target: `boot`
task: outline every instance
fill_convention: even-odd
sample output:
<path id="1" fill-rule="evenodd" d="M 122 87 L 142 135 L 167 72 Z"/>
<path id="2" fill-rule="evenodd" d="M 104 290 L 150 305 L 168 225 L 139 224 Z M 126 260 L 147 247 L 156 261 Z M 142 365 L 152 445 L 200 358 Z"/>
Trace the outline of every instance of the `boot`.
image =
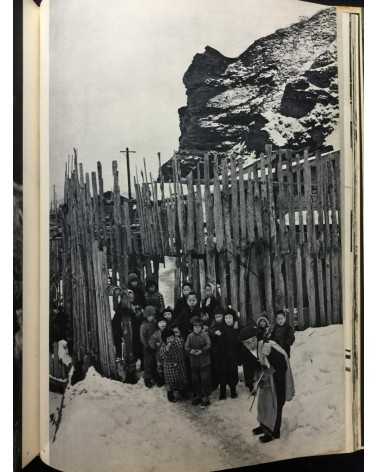
<path id="1" fill-rule="evenodd" d="M 272 435 L 268 434 L 265 434 L 259 438 L 260 442 L 265 443 L 267 443 L 273 441 L 275 439 Z"/>
<path id="2" fill-rule="evenodd" d="M 153 383 L 151 379 L 145 379 L 144 382 L 146 387 L 148 388 L 152 388 L 154 384 Z"/>
<path id="3" fill-rule="evenodd" d="M 172 391 L 167 391 L 167 398 L 169 402 L 176 402 L 176 397 L 175 399 L 174 392 Z"/>
<path id="4" fill-rule="evenodd" d="M 205 398 L 204 396 L 201 402 L 201 407 L 206 407 L 210 405 L 210 401 L 208 397 L 206 396 Z"/>
<path id="5" fill-rule="evenodd" d="M 227 398 L 226 391 L 226 386 L 221 385 L 220 389 L 219 400 L 223 400 Z"/>
<path id="6" fill-rule="evenodd" d="M 135 372 L 130 373 L 126 374 L 125 383 L 131 384 L 135 384 L 139 381 L 138 380 L 137 376 Z"/>
<path id="7" fill-rule="evenodd" d="M 230 388 L 231 392 L 231 398 L 233 398 L 233 399 L 238 397 L 238 395 L 236 391 L 236 387 L 234 386 Z"/>
<path id="8" fill-rule="evenodd" d="M 257 427 L 252 430 L 253 435 L 254 434 L 255 435 L 259 435 L 264 434 L 264 430 L 261 425 Z"/>

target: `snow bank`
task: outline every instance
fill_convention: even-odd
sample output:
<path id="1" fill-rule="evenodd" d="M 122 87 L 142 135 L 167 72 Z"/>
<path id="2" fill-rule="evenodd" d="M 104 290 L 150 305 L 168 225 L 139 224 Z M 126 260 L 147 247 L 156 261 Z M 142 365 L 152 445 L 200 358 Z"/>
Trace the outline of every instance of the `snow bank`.
<path id="1" fill-rule="evenodd" d="M 239 385 L 239 398 L 217 401 L 217 391 L 212 395 L 212 404 L 206 411 L 187 403 L 170 404 L 166 401 L 164 388 L 145 389 L 142 381 L 133 386 L 103 378 L 91 368 L 83 381 L 70 388 L 66 393 L 63 417 L 55 442 L 50 446 L 51 464 L 55 467 L 67 471 L 105 471 L 126 470 L 141 471 L 180 470 L 197 471 L 214 470 L 294 457 L 340 451 L 344 443 L 344 389 L 343 334 L 342 326 L 331 326 L 323 328 L 310 329 L 298 334 L 292 353 L 292 363 L 296 384 L 296 397 L 284 406 L 281 439 L 263 445 L 251 433 L 251 429 L 256 426 L 256 408 L 249 414 L 250 397 L 242 382 Z"/>

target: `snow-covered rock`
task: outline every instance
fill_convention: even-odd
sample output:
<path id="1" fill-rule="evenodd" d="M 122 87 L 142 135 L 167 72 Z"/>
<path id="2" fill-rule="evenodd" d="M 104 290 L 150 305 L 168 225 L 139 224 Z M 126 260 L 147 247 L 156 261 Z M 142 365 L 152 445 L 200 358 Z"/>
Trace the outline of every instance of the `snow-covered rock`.
<path id="1" fill-rule="evenodd" d="M 343 328 L 339 325 L 309 329 L 303 332 L 297 333 L 291 360 L 295 379 L 296 397 L 284 406 L 281 439 L 264 445 L 250 432 L 256 425 L 256 404 L 251 414 L 249 393 L 241 381 L 238 388 L 240 398 L 217 401 L 217 391 L 212 395 L 212 403 L 206 411 L 187 403 L 169 403 L 166 399 L 164 388 L 146 389 L 141 380 L 135 385 L 128 385 L 101 377 L 94 369 L 90 368 L 85 379 L 67 390 L 65 397 L 62 421 L 57 433 L 56 441 L 50 445 L 50 462 L 56 468 L 70 472 L 131 470 L 136 471 L 185 470 L 196 471 L 215 470 L 288 458 L 333 452 L 342 450 L 344 443 L 344 391 Z"/>
<path id="2" fill-rule="evenodd" d="M 208 151 L 230 152 L 234 146 L 244 142 L 246 152 L 253 151 L 259 154 L 267 143 L 277 147 L 289 147 L 297 151 L 308 146 L 311 151 L 317 149 L 324 151 L 331 150 L 332 146 L 327 139 L 337 125 L 339 112 L 338 99 L 336 35 L 336 13 L 334 8 L 328 8 L 289 27 L 278 30 L 269 36 L 258 39 L 237 58 L 228 58 L 208 45 L 203 53 L 196 54 L 183 79 L 187 92 L 187 105 L 179 109 L 181 131 L 179 153 L 182 160 L 182 172 L 185 176 L 194 167 L 193 156 Z M 172 170 L 170 160 L 163 167 L 166 178 L 170 178 Z"/>

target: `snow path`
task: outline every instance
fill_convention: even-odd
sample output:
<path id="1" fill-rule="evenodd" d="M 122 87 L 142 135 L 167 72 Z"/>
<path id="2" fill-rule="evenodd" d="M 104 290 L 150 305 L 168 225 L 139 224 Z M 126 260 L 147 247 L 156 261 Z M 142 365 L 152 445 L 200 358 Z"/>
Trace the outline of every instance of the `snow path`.
<path id="1" fill-rule="evenodd" d="M 251 401 L 242 381 L 238 385 L 239 398 L 218 401 L 216 391 L 212 396 L 212 402 L 208 410 L 192 406 L 190 402 L 172 404 L 167 401 L 164 388 L 146 389 L 140 380 L 136 386 L 129 385 L 103 378 L 91 368 L 83 381 L 70 388 L 66 393 L 63 416 L 56 440 L 50 447 L 50 461 L 53 466 L 66 472 L 87 472 L 126 470 L 154 472 L 180 470 L 199 472 L 253 464 L 292 457 L 340 451 L 344 444 L 344 387 L 343 336 L 342 326 L 331 326 L 323 328 L 311 329 L 297 334 L 292 356 L 292 363 L 296 384 L 296 398 L 284 406 L 281 439 L 264 445 L 250 432 L 256 425 L 256 403 L 252 414 L 248 411 Z"/>

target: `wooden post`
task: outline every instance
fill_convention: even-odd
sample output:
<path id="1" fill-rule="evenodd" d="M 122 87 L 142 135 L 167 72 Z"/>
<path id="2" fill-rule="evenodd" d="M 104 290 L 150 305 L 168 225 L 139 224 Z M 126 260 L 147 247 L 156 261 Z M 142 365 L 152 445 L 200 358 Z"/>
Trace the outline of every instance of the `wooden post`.
<path id="1" fill-rule="evenodd" d="M 249 305 L 250 313 L 255 320 L 261 312 L 261 301 L 259 283 L 259 279 L 258 262 L 256 248 L 255 225 L 255 209 L 254 190 L 254 186 L 258 187 L 257 174 L 256 170 L 254 170 L 254 182 L 252 179 L 252 173 L 250 169 L 248 176 L 247 207 L 247 219 L 248 241 L 249 248 L 248 275 L 249 299 Z"/>
<path id="2" fill-rule="evenodd" d="M 313 219 L 312 212 L 311 179 L 310 168 L 308 158 L 308 151 L 304 150 L 304 177 L 305 197 L 306 219 L 306 241 L 304 245 L 306 280 L 307 292 L 309 311 L 309 320 L 311 328 L 317 326 L 316 318 L 315 283 L 314 276 L 314 261 L 312 256 L 313 244 L 312 237 L 313 239 Z"/>
<path id="3" fill-rule="evenodd" d="M 264 272 L 265 294 L 265 311 L 272 322 L 274 317 L 272 287 L 272 275 L 270 249 L 270 224 L 269 213 L 267 179 L 265 165 L 265 157 L 262 153 L 260 158 L 261 174 L 261 191 L 262 213 L 261 217 L 262 223 L 262 230 L 263 238 L 262 242 L 264 254 Z"/>
<path id="4" fill-rule="evenodd" d="M 209 154 L 206 152 L 204 160 L 204 172 L 205 186 L 204 193 L 205 207 L 206 229 L 207 234 L 206 241 L 206 275 L 208 282 L 216 285 L 217 281 L 216 280 L 215 255 L 214 232 L 214 218 L 213 214 L 214 208 L 213 197 L 210 191 L 209 162 Z"/>
<path id="5" fill-rule="evenodd" d="M 246 300 L 247 290 L 246 284 L 247 266 L 247 260 L 246 256 L 247 250 L 247 227 L 246 198 L 245 182 L 244 181 L 243 168 L 239 168 L 239 194 L 240 216 L 240 262 L 239 285 L 239 297 L 240 315 L 241 325 L 247 325 L 247 304 Z"/>

